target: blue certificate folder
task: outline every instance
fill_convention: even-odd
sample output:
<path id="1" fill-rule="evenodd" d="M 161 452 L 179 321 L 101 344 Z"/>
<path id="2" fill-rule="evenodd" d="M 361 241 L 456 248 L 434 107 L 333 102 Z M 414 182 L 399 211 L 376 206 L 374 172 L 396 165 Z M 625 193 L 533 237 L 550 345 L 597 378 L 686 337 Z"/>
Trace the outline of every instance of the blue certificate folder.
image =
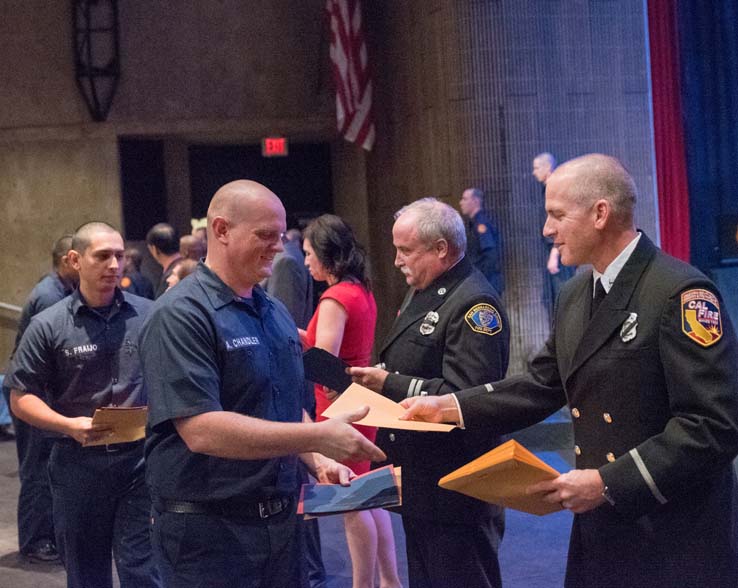
<path id="1" fill-rule="evenodd" d="M 384 507 L 392 507 L 401 505 L 400 488 L 392 465 L 388 465 L 357 477 L 352 480 L 350 486 L 342 486 L 338 484 L 303 484 L 296 513 L 314 516 L 338 514 L 346 512 Z"/>

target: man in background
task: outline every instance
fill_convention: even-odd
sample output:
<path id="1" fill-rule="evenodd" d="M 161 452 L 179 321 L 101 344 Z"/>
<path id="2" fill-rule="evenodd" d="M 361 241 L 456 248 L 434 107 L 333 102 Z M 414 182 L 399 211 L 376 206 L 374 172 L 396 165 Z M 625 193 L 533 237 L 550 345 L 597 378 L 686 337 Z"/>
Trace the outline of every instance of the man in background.
<path id="1" fill-rule="evenodd" d="M 205 257 L 206 251 L 205 241 L 198 236 L 192 235 L 185 235 L 180 238 L 180 247 L 179 252 L 182 259 L 190 259 L 196 262 Z"/>
<path id="2" fill-rule="evenodd" d="M 263 284 L 268 294 L 274 296 L 284 304 L 292 316 L 299 329 L 306 329 L 313 312 L 313 281 L 304 263 L 304 257 L 300 243 L 301 236 L 299 230 L 291 229 L 286 232 L 283 252 L 277 253 L 274 259 L 272 273 Z"/>
<path id="3" fill-rule="evenodd" d="M 146 241 L 149 252 L 157 263 L 162 267 L 162 274 L 155 290 L 155 298 L 159 297 L 167 290 L 168 286 L 167 279 L 181 259 L 179 237 L 176 230 L 170 225 L 166 223 L 158 223 L 151 228 L 146 236 Z"/>
<path id="4" fill-rule="evenodd" d="M 59 557 L 56 547 L 52 511 L 52 500 L 47 471 L 51 442 L 40 430 L 13 416 L 19 469 L 20 487 L 17 512 L 19 552 L 29 560 L 45 562 L 58 561 Z M 72 235 L 64 235 L 55 242 L 52 249 L 52 271 L 41 279 L 32 290 L 25 303 L 21 314 L 12 358 L 32 318 L 72 293 L 79 279 L 78 273 L 70 262 L 68 254 L 72 243 Z M 10 389 L 3 384 L 3 392 L 6 402 L 10 404 Z"/>
<path id="5" fill-rule="evenodd" d="M 463 191 L 459 204 L 462 215 L 466 218 L 467 256 L 470 262 L 484 275 L 501 297 L 504 291 L 504 280 L 502 272 L 502 258 L 501 241 L 499 232 L 483 208 L 484 192 L 477 188 L 469 188 Z"/>
<path id="6" fill-rule="evenodd" d="M 553 318 L 553 312 L 554 304 L 563 284 L 575 274 L 576 267 L 562 264 L 559 250 L 549 237 L 542 236 L 546 257 L 546 267 L 543 296 L 550 320 Z M 533 161 L 533 169 L 532 173 L 536 180 L 541 184 L 544 198 L 547 182 L 556 167 L 556 160 L 551 153 L 545 152 L 537 155 Z M 541 207 L 542 212 L 541 227 L 545 222 L 545 207 Z"/>
<path id="7" fill-rule="evenodd" d="M 121 289 L 130 293 L 150 299 L 154 299 L 154 291 L 150 280 L 141 273 L 142 257 L 140 250 L 136 248 L 130 247 L 124 251 L 124 267 L 120 285 Z"/>

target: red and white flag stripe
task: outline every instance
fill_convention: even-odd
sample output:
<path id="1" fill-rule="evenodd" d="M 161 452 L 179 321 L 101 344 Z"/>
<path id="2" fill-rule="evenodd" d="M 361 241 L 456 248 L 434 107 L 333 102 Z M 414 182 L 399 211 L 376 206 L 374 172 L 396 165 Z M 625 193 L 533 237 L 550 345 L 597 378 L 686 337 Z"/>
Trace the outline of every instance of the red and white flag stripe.
<path id="1" fill-rule="evenodd" d="M 330 19 L 331 40 L 330 54 L 336 91 L 337 128 L 348 141 L 354 142 L 367 150 L 371 150 L 375 139 L 375 131 L 372 107 L 372 83 L 369 71 L 366 45 L 362 29 L 361 8 L 359 0 L 328 0 L 326 6 Z"/>

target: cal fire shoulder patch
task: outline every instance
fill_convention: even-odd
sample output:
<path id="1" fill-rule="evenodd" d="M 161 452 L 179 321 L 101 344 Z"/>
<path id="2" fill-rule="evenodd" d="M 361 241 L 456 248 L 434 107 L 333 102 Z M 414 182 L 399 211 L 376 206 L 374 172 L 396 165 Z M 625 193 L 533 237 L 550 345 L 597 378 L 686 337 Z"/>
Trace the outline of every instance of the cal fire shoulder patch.
<path id="1" fill-rule="evenodd" d="M 502 323 L 499 311 L 493 305 L 486 303 L 481 303 L 475 305 L 468 310 L 465 315 L 465 321 L 474 332 L 480 333 L 491 336 L 493 336 L 502 331 Z"/>
<path id="2" fill-rule="evenodd" d="M 719 302 L 716 296 L 708 290 L 702 289 L 692 289 L 681 293 L 681 309 L 682 329 L 683 333 L 703 347 L 709 347 L 721 339 L 723 332 Z"/>

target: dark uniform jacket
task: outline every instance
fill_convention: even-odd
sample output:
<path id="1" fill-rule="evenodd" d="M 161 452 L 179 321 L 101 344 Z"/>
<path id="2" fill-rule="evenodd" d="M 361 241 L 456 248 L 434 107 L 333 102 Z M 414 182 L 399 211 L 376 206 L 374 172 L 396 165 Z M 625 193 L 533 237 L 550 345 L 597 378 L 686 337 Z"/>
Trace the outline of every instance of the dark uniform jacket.
<path id="1" fill-rule="evenodd" d="M 505 285 L 502 270 L 502 245 L 499 231 L 485 212 L 481 209 L 471 219 L 467 219 L 466 225 L 467 247 L 466 255 L 470 262 L 481 272 L 500 295 L 504 292 Z"/>
<path id="2" fill-rule="evenodd" d="M 396 401 L 422 394 L 436 395 L 450 392 L 504 376 L 507 369 L 509 356 L 509 325 L 496 293 L 482 275 L 464 258 L 455 266 L 439 277 L 426 290 L 415 292 L 412 299 L 397 318 L 380 351 L 380 358 L 389 372 L 382 393 Z M 379 429 L 377 442 L 388 455 L 388 462 L 403 466 L 403 501 L 402 514 L 450 523 L 478 523 L 499 512 L 498 508 L 460 494 L 439 488 L 436 483 L 443 476 L 496 446 L 500 439 L 485 432 L 471 433 L 457 429 L 449 433 L 429 433 Z"/>
<path id="3" fill-rule="evenodd" d="M 277 254 L 274 259 L 272 275 L 264 281 L 263 287 L 269 295 L 277 298 L 285 305 L 299 328 L 306 329 L 314 310 L 313 303 L 313 280 L 304 262 L 304 257 L 297 242 L 285 242 L 284 251 Z"/>
<path id="4" fill-rule="evenodd" d="M 738 502 L 732 461 L 738 451 L 738 350 L 734 332 L 714 285 L 701 272 L 661 252 L 644 234 L 591 320 L 589 316 L 593 289 L 591 271 L 578 275 L 566 284 L 558 301 L 552 335 L 526 375 L 492 384 L 493 393 L 483 386 L 457 394 L 466 427 L 490 426 L 502 433 L 527 426 L 568 403 L 573 417 L 577 469 L 598 468 L 613 501 L 574 518 L 569 555 L 566 586 L 729 587 L 738 586 Z"/>

